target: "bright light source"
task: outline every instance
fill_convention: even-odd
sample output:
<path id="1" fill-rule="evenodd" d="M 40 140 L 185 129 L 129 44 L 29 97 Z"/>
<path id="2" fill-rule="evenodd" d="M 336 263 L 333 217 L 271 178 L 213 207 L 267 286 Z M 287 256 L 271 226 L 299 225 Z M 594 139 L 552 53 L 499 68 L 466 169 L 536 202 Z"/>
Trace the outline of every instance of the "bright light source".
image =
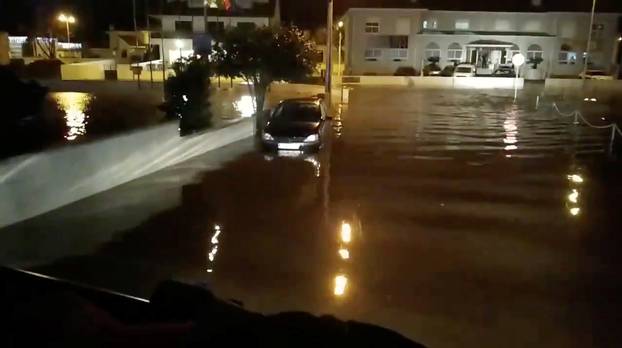
<path id="1" fill-rule="evenodd" d="M 251 117 L 255 112 L 255 107 L 253 98 L 250 96 L 241 96 L 238 100 L 233 103 L 234 109 L 238 112 L 239 112 L 241 117 L 246 118 Z M 266 140 L 270 140 L 272 139 L 268 139 Z"/>
<path id="2" fill-rule="evenodd" d="M 66 15 L 61 13 L 58 18 L 58 20 L 62 22 L 66 22 L 67 21 L 67 17 Z"/>
<path id="3" fill-rule="evenodd" d="M 348 249 L 345 249 L 343 248 L 338 251 L 341 258 L 345 260 L 346 260 L 350 258 L 350 254 Z"/>
<path id="4" fill-rule="evenodd" d="M 351 241 L 352 236 L 351 235 L 351 226 L 349 223 L 345 222 L 343 222 L 341 228 L 341 240 L 345 243 L 350 243 Z"/>
<path id="5" fill-rule="evenodd" d="M 175 43 L 176 47 L 180 49 L 184 47 L 184 44 L 182 40 L 177 39 L 176 41 L 175 39 Z"/>
<path id="6" fill-rule="evenodd" d="M 598 100 L 595 98 L 591 98 L 590 100 L 591 102 L 595 102 Z"/>
<path id="7" fill-rule="evenodd" d="M 75 23 L 76 21 L 75 17 L 71 16 L 70 15 L 67 19 L 68 22 L 71 23 Z"/>
<path id="8" fill-rule="evenodd" d="M 573 189 L 572 193 L 568 195 L 568 200 L 573 203 L 577 203 L 578 202 L 579 192 L 575 189 Z"/>
<path id="9" fill-rule="evenodd" d="M 589 101 L 589 98 L 585 97 L 587 98 L 584 98 L 584 101 Z"/>
<path id="10" fill-rule="evenodd" d="M 575 207 L 570 209 L 570 214 L 574 216 L 576 216 L 580 214 L 581 209 L 577 207 Z"/>
<path id="11" fill-rule="evenodd" d="M 344 24 L 344 22 L 343 21 L 339 21 L 338 23 L 338 27 L 341 28 L 343 28 Z"/>
<path id="12" fill-rule="evenodd" d="M 618 39 L 619 42 L 622 42 L 622 37 L 621 35 Z"/>
<path id="13" fill-rule="evenodd" d="M 343 296 L 345 293 L 346 288 L 348 281 L 347 277 L 343 275 L 339 275 L 335 277 L 334 295 L 339 296 Z"/>
<path id="14" fill-rule="evenodd" d="M 569 175 L 568 178 L 571 181 L 575 183 L 583 183 L 584 181 L 584 180 L 580 175 L 574 174 L 573 175 Z"/>
<path id="15" fill-rule="evenodd" d="M 211 240 L 211 243 L 214 244 L 219 244 L 219 242 L 218 238 L 221 233 L 220 229 L 219 231 L 218 229 L 215 234 L 213 236 Z"/>
<path id="16" fill-rule="evenodd" d="M 519 53 L 512 57 L 512 62 L 515 66 L 519 67 L 523 65 L 525 62 L 526 61 L 525 56 Z"/>

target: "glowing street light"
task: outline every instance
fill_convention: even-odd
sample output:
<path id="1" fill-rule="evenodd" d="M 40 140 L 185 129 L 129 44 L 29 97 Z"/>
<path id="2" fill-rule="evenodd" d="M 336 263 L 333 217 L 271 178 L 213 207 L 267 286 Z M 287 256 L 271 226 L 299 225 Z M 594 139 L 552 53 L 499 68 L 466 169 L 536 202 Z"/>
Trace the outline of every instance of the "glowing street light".
<path id="1" fill-rule="evenodd" d="M 65 23 L 66 27 L 67 35 L 67 41 L 69 44 L 70 40 L 70 24 L 72 24 L 76 23 L 76 20 L 74 16 L 70 15 L 66 15 L 62 12 L 57 18 L 60 22 Z"/>

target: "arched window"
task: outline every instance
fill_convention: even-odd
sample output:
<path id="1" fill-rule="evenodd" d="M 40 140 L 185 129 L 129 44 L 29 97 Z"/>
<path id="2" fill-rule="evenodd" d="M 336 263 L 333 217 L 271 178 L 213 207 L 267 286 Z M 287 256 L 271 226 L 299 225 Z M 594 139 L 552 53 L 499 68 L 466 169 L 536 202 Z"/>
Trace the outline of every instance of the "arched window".
<path id="1" fill-rule="evenodd" d="M 570 45 L 565 44 L 561 44 L 560 50 L 558 58 L 558 63 L 561 64 L 568 65 L 572 65 L 576 64 L 577 58 L 577 54 Z"/>
<path id="2" fill-rule="evenodd" d="M 538 58 L 542 59 L 543 57 L 543 52 L 542 47 L 536 44 L 533 44 L 528 47 L 527 54 L 527 61 Z"/>
<path id="3" fill-rule="evenodd" d="M 428 60 L 433 57 L 438 57 L 440 58 L 441 53 L 440 46 L 433 42 L 427 45 L 425 49 L 425 59 Z"/>
<path id="4" fill-rule="evenodd" d="M 453 43 L 449 45 L 447 59 L 450 61 L 457 62 L 461 62 L 463 59 L 463 50 L 461 45 L 457 43 Z"/>

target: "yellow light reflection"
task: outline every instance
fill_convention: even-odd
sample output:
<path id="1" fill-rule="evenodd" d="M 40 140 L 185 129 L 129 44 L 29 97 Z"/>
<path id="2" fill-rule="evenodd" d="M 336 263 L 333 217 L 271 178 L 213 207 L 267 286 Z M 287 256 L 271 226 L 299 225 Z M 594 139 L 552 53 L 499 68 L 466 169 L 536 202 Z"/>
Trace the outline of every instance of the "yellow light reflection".
<path id="1" fill-rule="evenodd" d="M 584 182 L 584 178 L 583 180 L 582 176 L 575 174 L 567 176 L 569 177 L 567 178 L 574 183 L 582 183 Z"/>
<path id="2" fill-rule="evenodd" d="M 345 293 L 348 281 L 347 277 L 344 275 L 337 275 L 334 280 L 334 295 L 337 296 L 343 296 Z"/>
<path id="3" fill-rule="evenodd" d="M 220 226 L 216 224 L 215 226 L 214 224 L 214 233 L 211 238 L 210 241 L 211 245 L 211 249 L 207 255 L 208 259 L 208 264 L 207 273 L 212 273 L 214 272 L 214 268 L 213 268 L 216 257 L 218 253 L 219 247 L 219 237 L 222 232 L 222 230 Z"/>
<path id="4" fill-rule="evenodd" d="M 576 216 L 580 214 L 581 209 L 578 207 L 574 207 L 569 210 L 571 215 Z"/>
<path id="5" fill-rule="evenodd" d="M 348 260 L 350 257 L 350 253 L 348 249 L 342 248 L 338 251 L 338 252 L 340 256 L 343 260 Z"/>
<path id="6" fill-rule="evenodd" d="M 577 203 L 578 201 L 579 196 L 579 192 L 575 189 L 574 189 L 571 191 L 573 192 L 568 195 L 568 200 L 573 203 Z"/>
<path id="7" fill-rule="evenodd" d="M 506 145 L 504 148 L 505 151 L 513 151 L 518 149 L 517 145 L 518 141 L 518 128 L 516 116 L 513 112 L 509 112 L 508 116 L 504 122 L 503 127 L 504 127 L 505 135 L 503 141 Z"/>
<path id="8" fill-rule="evenodd" d="M 85 114 L 85 113 L 94 96 L 88 93 L 70 92 L 61 92 L 53 94 L 53 97 L 61 110 L 65 112 L 65 121 L 68 128 L 65 138 L 70 141 L 76 140 L 79 137 L 85 135 L 87 131 L 86 128 L 89 116 Z"/>
<path id="9" fill-rule="evenodd" d="M 345 222 L 343 222 L 341 228 L 341 240 L 345 243 L 350 243 L 352 239 L 352 233 L 351 226 L 349 223 Z"/>

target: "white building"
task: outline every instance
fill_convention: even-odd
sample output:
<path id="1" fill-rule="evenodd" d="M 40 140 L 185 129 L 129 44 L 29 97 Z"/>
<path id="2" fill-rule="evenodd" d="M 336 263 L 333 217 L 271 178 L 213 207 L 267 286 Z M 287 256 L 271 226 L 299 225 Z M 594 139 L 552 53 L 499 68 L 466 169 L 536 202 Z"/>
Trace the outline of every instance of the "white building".
<path id="1" fill-rule="evenodd" d="M 398 67 L 413 67 L 420 71 L 430 57 L 439 57 L 441 67 L 456 63 L 467 62 L 475 64 L 480 74 L 492 73 L 499 65 L 511 63 L 512 56 L 520 52 L 529 59 L 542 57 L 543 61 L 537 68 L 542 77 L 554 75 L 577 75 L 583 70 L 583 56 L 587 46 L 590 13 L 564 12 L 487 12 L 443 11 L 419 9 L 352 8 L 344 16 L 347 72 L 352 75 L 373 74 L 392 75 Z M 621 63 L 620 50 L 622 40 L 618 23 L 621 13 L 596 13 L 592 33 L 590 67 L 616 73 Z"/>
<path id="2" fill-rule="evenodd" d="M 165 37 L 209 33 L 215 33 L 231 26 L 261 26 L 280 25 L 280 5 L 279 0 L 231 0 L 231 9 L 220 8 L 216 0 L 183 0 L 181 6 L 179 1 L 167 5 L 164 14 L 156 14 L 149 16 L 161 23 L 161 31 Z M 203 15 L 207 9 L 207 18 Z M 206 18 L 207 20 L 207 31 L 206 28 Z"/>

